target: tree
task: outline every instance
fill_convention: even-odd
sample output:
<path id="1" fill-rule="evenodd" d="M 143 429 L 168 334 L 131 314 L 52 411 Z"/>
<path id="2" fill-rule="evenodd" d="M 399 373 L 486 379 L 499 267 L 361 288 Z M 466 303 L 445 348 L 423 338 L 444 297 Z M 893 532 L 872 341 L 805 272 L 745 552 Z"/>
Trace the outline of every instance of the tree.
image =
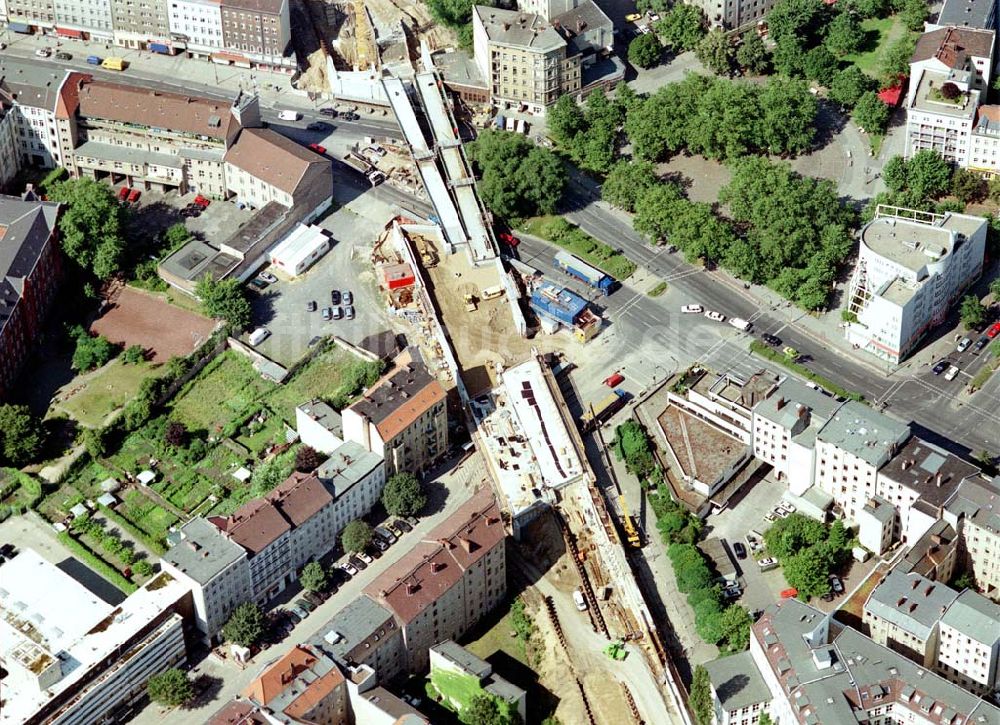
<path id="1" fill-rule="evenodd" d="M 666 13 L 656 25 L 656 32 L 667 46 L 677 53 L 695 49 L 706 32 L 704 17 L 700 8 L 694 5 L 677 3 Z"/>
<path id="2" fill-rule="evenodd" d="M 469 703 L 460 710 L 459 719 L 467 725 L 521 725 L 521 719 L 517 711 L 509 705 L 490 693 L 483 691 L 473 696 Z"/>
<path id="3" fill-rule="evenodd" d="M 350 522 L 345 526 L 341 536 L 342 547 L 348 552 L 355 553 L 363 551 L 371 542 L 373 533 L 370 525 L 359 519 Z"/>
<path id="4" fill-rule="evenodd" d="M 628 49 L 628 59 L 631 64 L 646 69 L 651 68 L 659 63 L 663 53 L 663 49 L 658 38 L 655 33 L 644 33 L 633 39 L 630 43 Z"/>
<path id="5" fill-rule="evenodd" d="M 830 86 L 839 68 L 838 62 L 834 56 L 825 46 L 820 45 L 811 49 L 806 53 L 803 63 L 802 69 L 807 78 L 814 80 L 824 86 Z"/>
<path id="6" fill-rule="evenodd" d="M 46 438 L 45 430 L 40 419 L 33 415 L 28 407 L 24 405 L 0 404 L 0 461 L 15 467 L 20 467 L 36 459 L 41 452 Z"/>
<path id="7" fill-rule="evenodd" d="M 693 675 L 689 698 L 689 704 L 698 725 L 711 725 L 714 717 L 714 700 L 711 690 L 711 681 L 708 673 L 704 666 L 696 665 Z"/>
<path id="8" fill-rule="evenodd" d="M 908 184 L 908 167 L 905 158 L 897 155 L 891 158 L 883 167 L 882 176 L 885 183 L 890 192 L 900 192 L 907 188 Z"/>
<path id="9" fill-rule="evenodd" d="M 885 16 L 889 11 L 889 4 L 888 0 L 848 0 L 847 8 L 856 12 L 862 18 L 873 18 Z"/>
<path id="10" fill-rule="evenodd" d="M 118 204 L 110 187 L 87 177 L 62 181 L 52 185 L 48 194 L 49 200 L 62 202 L 64 206 L 59 218 L 60 245 L 64 253 L 80 267 L 92 273 L 101 280 L 107 279 L 118 271 L 125 246 L 123 235 L 126 215 L 125 208 Z"/>
<path id="11" fill-rule="evenodd" d="M 102 429 L 85 428 L 82 432 L 81 441 L 85 449 L 92 459 L 96 460 L 104 456 L 106 452 L 107 446 L 105 435 Z"/>
<path id="12" fill-rule="evenodd" d="M 922 198 L 929 199 L 938 198 L 950 190 L 952 172 L 949 164 L 936 150 L 924 149 L 913 155 L 906 163 L 907 188 Z"/>
<path id="13" fill-rule="evenodd" d="M 245 602 L 236 607 L 223 629 L 223 634 L 227 640 L 244 647 L 251 647 L 258 641 L 264 631 L 264 617 L 262 611 L 255 603 Z"/>
<path id="14" fill-rule="evenodd" d="M 554 212 L 566 182 L 566 172 L 558 158 L 550 150 L 537 147 L 522 135 L 487 129 L 472 143 L 466 147 L 475 168 L 480 177 L 478 188 L 484 202 L 495 215 L 511 220 Z"/>
<path id="15" fill-rule="evenodd" d="M 653 165 L 647 161 L 635 160 L 620 160 L 612 166 L 601 188 L 602 200 L 632 213 L 635 209 L 637 197 L 658 183 Z"/>
<path id="16" fill-rule="evenodd" d="M 313 592 L 317 592 L 325 590 L 328 584 L 328 579 L 327 574 L 322 565 L 318 562 L 313 561 L 306 564 L 303 568 L 299 581 L 304 590 Z"/>
<path id="17" fill-rule="evenodd" d="M 770 716 L 767 712 L 763 712 L 760 716 L 758 721 L 758 725 L 774 725 L 774 723 Z"/>
<path id="18" fill-rule="evenodd" d="M 249 327 L 252 319 L 251 307 L 243 287 L 239 280 L 234 278 L 215 280 L 207 273 L 196 284 L 195 293 L 201 303 L 202 310 L 206 315 L 224 320 L 235 331 L 241 331 Z"/>
<path id="19" fill-rule="evenodd" d="M 191 234 L 188 230 L 184 222 L 178 222 L 168 227 L 162 236 L 169 250 L 175 250 L 191 239 Z"/>
<path id="20" fill-rule="evenodd" d="M 130 346 L 123 351 L 121 357 L 123 364 L 139 364 L 145 360 L 145 349 L 140 345 L 136 344 Z"/>
<path id="21" fill-rule="evenodd" d="M 784 153 L 799 154 L 807 151 L 812 147 L 815 135 L 815 122 L 818 112 L 818 101 L 809 91 L 807 83 L 800 80 L 780 78 L 773 78 L 759 91 L 760 119 L 758 142 L 761 148 L 772 153 Z"/>
<path id="22" fill-rule="evenodd" d="M 924 31 L 924 23 L 927 17 L 928 10 L 926 0 L 904 0 L 903 7 L 900 16 L 907 28 L 912 31 Z"/>
<path id="23" fill-rule="evenodd" d="M 992 297 L 994 302 L 1000 301 L 1000 275 L 991 281 L 989 285 L 989 292 Z"/>
<path id="24" fill-rule="evenodd" d="M 952 192 L 958 199 L 967 204 L 981 201 L 985 198 L 987 191 L 987 185 L 985 180 L 981 175 L 958 166 L 954 171 L 952 177 Z"/>
<path id="25" fill-rule="evenodd" d="M 423 492 L 420 481 L 410 472 L 401 472 L 390 477 L 386 483 L 382 495 L 382 502 L 387 512 L 396 516 L 407 516 L 414 515 L 424 508 L 427 502 L 426 496 Z"/>
<path id="26" fill-rule="evenodd" d="M 82 327 L 78 325 L 70 330 L 71 337 L 75 339 L 76 344 L 72 360 L 72 367 L 79 371 L 86 371 L 94 369 L 107 363 L 115 356 L 116 348 L 108 339 L 102 336 L 92 336 Z"/>
<path id="27" fill-rule="evenodd" d="M 978 328 L 985 323 L 987 315 L 987 309 L 979 300 L 975 295 L 967 295 L 962 300 L 960 308 L 960 318 L 963 325 L 966 329 Z"/>
<path id="28" fill-rule="evenodd" d="M 832 562 L 825 548 L 818 546 L 811 546 L 783 560 L 782 565 L 785 578 L 789 585 L 797 589 L 800 595 L 806 598 L 817 597 L 827 593 L 830 587 L 829 576 Z"/>
<path id="29" fill-rule="evenodd" d="M 860 19 L 850 10 L 839 12 L 827 27 L 827 33 L 824 46 L 834 55 L 840 57 L 858 52 L 862 49 L 865 41 L 865 33 L 861 26 Z"/>
<path id="30" fill-rule="evenodd" d="M 586 123 L 583 111 L 572 95 L 564 93 L 548 113 L 547 120 L 547 126 L 554 139 L 561 144 L 570 145 L 577 135 L 584 130 Z"/>
<path id="31" fill-rule="evenodd" d="M 879 99 L 876 93 L 872 91 L 868 91 L 859 98 L 852 114 L 852 118 L 857 125 L 869 134 L 878 134 L 885 131 L 892 110 Z"/>
<path id="32" fill-rule="evenodd" d="M 185 425 L 178 421 L 170 421 L 165 428 L 164 437 L 167 444 L 175 448 L 182 448 L 186 446 L 188 439 L 188 431 Z"/>
<path id="33" fill-rule="evenodd" d="M 770 55 L 761 37 L 755 32 L 749 32 L 742 37 L 741 43 L 736 52 L 735 58 L 738 65 L 748 73 L 755 75 L 764 75 L 770 67 Z"/>
<path id="34" fill-rule="evenodd" d="M 806 76 L 805 63 L 806 49 L 801 40 L 793 36 L 789 36 L 776 42 L 772 55 L 772 64 L 776 72 L 787 77 L 798 78 Z"/>
<path id="35" fill-rule="evenodd" d="M 705 35 L 696 48 L 696 55 L 706 68 L 718 75 L 726 75 L 730 72 L 733 53 L 732 45 L 726 32 L 719 28 L 714 28 Z"/>
<path id="36" fill-rule="evenodd" d="M 295 462 L 294 466 L 296 471 L 307 473 L 314 471 L 323 463 L 323 458 L 318 451 L 307 445 L 303 445 L 295 452 Z"/>
<path id="37" fill-rule="evenodd" d="M 467 25 L 472 20 L 472 7 L 475 3 L 471 0 L 428 0 L 428 6 L 433 17 L 443 24 L 453 28 Z"/>
<path id="38" fill-rule="evenodd" d="M 829 88 L 829 97 L 846 108 L 853 108 L 864 93 L 875 89 L 876 85 L 873 79 L 864 73 L 856 65 L 851 65 L 835 73 Z"/>
<path id="39" fill-rule="evenodd" d="M 189 702 L 194 697 L 194 689 L 185 672 L 175 668 L 171 668 L 161 673 L 150 677 L 146 684 L 147 693 L 151 700 L 161 705 L 173 708 Z"/>
<path id="40" fill-rule="evenodd" d="M 909 74 L 909 63 L 914 51 L 916 39 L 911 34 L 906 34 L 887 46 L 882 55 L 881 62 L 881 78 L 888 82 L 894 82 L 902 74 Z"/>
<path id="41" fill-rule="evenodd" d="M 676 203 L 682 199 L 680 190 L 675 184 L 661 183 L 638 194 L 635 204 L 635 216 L 633 220 L 633 225 L 636 231 L 646 235 L 654 243 L 660 243 L 666 240 L 673 227 L 674 220 L 673 209 Z"/>
<path id="42" fill-rule="evenodd" d="M 700 74 L 688 74 L 682 81 L 667 84 L 627 114 L 625 122 L 625 131 L 632 145 L 634 154 L 643 160 L 656 161 L 681 148 L 686 142 L 690 126 L 697 121 L 700 100 L 719 80 Z"/>
<path id="43" fill-rule="evenodd" d="M 806 47 L 813 47 L 826 25 L 827 11 L 822 0 L 779 0 L 767 16 L 767 21 L 769 36 L 776 42 L 791 38 L 798 40 Z"/>
<path id="44" fill-rule="evenodd" d="M 750 615 L 746 608 L 736 604 L 732 604 L 723 611 L 720 620 L 722 635 L 721 639 L 726 643 L 724 649 L 730 653 L 741 652 L 749 647 L 750 629 L 752 623 Z"/>
<path id="45" fill-rule="evenodd" d="M 780 559 L 784 559 L 802 550 L 827 539 L 827 532 L 823 523 L 798 513 L 794 513 L 774 523 L 764 534 L 765 542 L 769 552 Z"/>
<path id="46" fill-rule="evenodd" d="M 294 468 L 294 453 L 288 451 L 275 456 L 255 466 L 250 479 L 250 492 L 252 497 L 261 497 L 273 490 L 276 486 L 290 476 Z"/>
<path id="47" fill-rule="evenodd" d="M 724 631 L 722 619 L 723 615 L 720 603 L 715 598 L 704 598 L 694 608 L 696 630 L 700 638 L 707 643 L 714 644 L 723 639 Z"/>

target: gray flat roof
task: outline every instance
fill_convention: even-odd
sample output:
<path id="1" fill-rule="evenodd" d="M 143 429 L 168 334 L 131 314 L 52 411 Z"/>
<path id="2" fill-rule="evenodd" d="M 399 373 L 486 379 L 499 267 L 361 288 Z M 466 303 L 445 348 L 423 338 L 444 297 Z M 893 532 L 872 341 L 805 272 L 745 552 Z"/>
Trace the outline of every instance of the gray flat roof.
<path id="1" fill-rule="evenodd" d="M 45 64 L 26 59 L 22 60 L 0 56 L 0 89 L 12 95 L 18 104 L 54 111 L 58 90 L 68 71 Z"/>
<path id="2" fill-rule="evenodd" d="M 918 492 L 921 498 L 936 507 L 942 506 L 952 495 L 963 480 L 978 473 L 979 468 L 944 450 L 915 436 L 910 438 L 898 452 L 880 471 L 879 475 L 895 482 L 901 483 Z"/>
<path id="3" fill-rule="evenodd" d="M 967 589 L 960 594 L 941 619 L 942 625 L 946 624 L 978 642 L 991 646 L 1000 639 L 1000 606 L 973 590 Z"/>
<path id="4" fill-rule="evenodd" d="M 182 160 L 177 156 L 166 154 L 151 152 L 141 149 L 91 141 L 87 141 L 72 151 L 76 157 L 91 157 L 103 160 L 114 161 L 125 163 L 145 163 L 174 168 L 181 168 L 183 164 Z"/>
<path id="5" fill-rule="evenodd" d="M 799 407 L 803 407 L 809 411 L 811 418 L 810 424 L 820 427 L 830 420 L 841 404 L 832 397 L 810 387 L 792 377 L 786 377 L 781 381 L 768 398 L 757 403 L 753 408 L 753 413 L 762 417 L 787 429 L 791 429 L 799 417 Z"/>
<path id="6" fill-rule="evenodd" d="M 247 557 L 244 549 L 228 539 L 212 524 L 207 520 L 199 517 L 193 519 L 181 527 L 179 535 L 174 537 L 173 544 L 161 558 L 166 561 L 202 585 L 207 583 L 221 572 L 241 558 Z"/>
<path id="7" fill-rule="evenodd" d="M 491 674 L 492 666 L 487 662 L 449 638 L 431 647 L 431 651 L 435 652 L 461 668 L 468 674 L 481 680 Z"/>
<path id="8" fill-rule="evenodd" d="M 982 478 L 978 477 L 967 479 L 960 484 L 955 494 L 947 503 L 944 508 L 956 516 L 964 516 L 979 526 L 1000 535 L 1000 475 L 989 482 Z"/>
<path id="9" fill-rule="evenodd" d="M 353 651 L 390 624 L 394 625 L 393 615 L 390 611 L 366 595 L 358 596 L 336 614 L 320 628 L 310 643 L 331 654 L 339 663 L 350 664 L 354 663 Z M 336 639 L 339 634 L 339 641 L 330 641 Z"/>
<path id="10" fill-rule="evenodd" d="M 342 418 L 341 414 L 328 404 L 322 400 L 314 399 L 298 406 L 299 411 L 300 410 L 323 428 L 339 437 L 342 435 Z"/>
<path id="11" fill-rule="evenodd" d="M 884 523 L 892 520 L 895 515 L 895 508 L 890 502 L 879 496 L 876 495 L 871 497 L 865 505 L 863 510 L 867 513 L 871 514 L 877 520 Z"/>
<path id="12" fill-rule="evenodd" d="M 936 25 L 992 29 L 995 25 L 995 0 L 946 0 L 936 20 Z"/>
<path id="13" fill-rule="evenodd" d="M 941 618 L 943 612 L 957 599 L 958 593 L 942 583 L 933 581 L 915 572 L 905 573 L 898 569 L 893 569 L 872 592 L 864 607 L 866 611 L 899 627 L 923 641 L 930 637 L 934 627 Z"/>
<path id="14" fill-rule="evenodd" d="M 382 457 L 376 453 L 368 451 L 358 443 L 351 441 L 346 441 L 334 451 L 332 455 L 319 467 L 317 474 L 322 481 L 334 489 L 334 495 L 338 498 L 378 467 L 384 465 Z"/>
<path id="15" fill-rule="evenodd" d="M 513 10 L 476 5 L 472 10 L 479 18 L 490 42 L 517 48 L 536 50 L 540 52 L 546 52 L 566 46 L 566 42 L 553 26 L 540 15 Z"/>
<path id="16" fill-rule="evenodd" d="M 731 711 L 771 700 L 771 693 L 753 659 L 751 654 L 748 650 L 730 656 L 718 658 L 705 664 L 714 689 L 723 709 Z"/>
<path id="17" fill-rule="evenodd" d="M 834 445 L 873 465 L 882 465 L 891 455 L 894 448 L 902 444 L 911 435 L 908 425 L 876 411 L 860 402 L 847 401 L 818 433 L 818 439 Z"/>

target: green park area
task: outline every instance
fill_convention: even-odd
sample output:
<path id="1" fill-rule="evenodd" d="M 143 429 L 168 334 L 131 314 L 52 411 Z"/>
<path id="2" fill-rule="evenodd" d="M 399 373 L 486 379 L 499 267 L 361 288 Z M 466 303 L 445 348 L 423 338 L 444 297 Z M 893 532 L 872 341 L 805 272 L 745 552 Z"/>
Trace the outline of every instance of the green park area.
<path id="1" fill-rule="evenodd" d="M 119 358 L 92 373 L 86 374 L 86 387 L 58 406 L 82 426 L 90 428 L 99 428 L 105 424 L 107 416 L 124 405 L 136 395 L 144 379 L 163 373 L 163 367 L 147 362 L 136 364 L 126 364 Z"/>
<path id="2" fill-rule="evenodd" d="M 897 14 L 886 18 L 871 18 L 861 21 L 861 27 L 865 35 L 864 49 L 859 52 L 845 56 L 842 60 L 852 63 L 869 76 L 876 78 L 880 77 L 883 55 L 890 44 L 908 33 L 903 21 Z"/>

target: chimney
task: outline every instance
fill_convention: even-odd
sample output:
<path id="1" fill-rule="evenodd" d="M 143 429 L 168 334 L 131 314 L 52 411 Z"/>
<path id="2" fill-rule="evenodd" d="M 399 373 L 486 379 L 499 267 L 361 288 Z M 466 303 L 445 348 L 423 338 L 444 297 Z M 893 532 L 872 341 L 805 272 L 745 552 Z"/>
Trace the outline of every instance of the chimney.
<path id="1" fill-rule="evenodd" d="M 449 550 L 455 547 L 449 539 L 442 538 L 437 540 L 438 544 Z"/>
<path id="2" fill-rule="evenodd" d="M 414 583 L 407 583 L 406 587 L 406 591 L 407 595 L 411 596 L 415 594 L 419 589 L 419 585 Z"/>
<path id="3" fill-rule="evenodd" d="M 494 525 L 500 522 L 500 519 L 497 517 L 487 517 L 486 519 L 486 523 L 487 527 Z"/>
<path id="4" fill-rule="evenodd" d="M 911 583 L 911 589 L 915 590 L 919 585 L 919 580 L 915 578 Z"/>
<path id="5" fill-rule="evenodd" d="M 928 585 L 928 586 L 925 591 L 925 596 L 929 597 L 932 593 L 934 589 L 934 585 Z"/>
<path id="6" fill-rule="evenodd" d="M 777 402 L 776 408 L 777 410 L 781 410 L 785 407 L 786 403 L 786 400 L 782 395 Z"/>
<path id="7" fill-rule="evenodd" d="M 936 485 L 937 487 L 941 487 L 943 481 L 943 477 L 941 473 L 939 471 L 936 476 Z"/>
<path id="8" fill-rule="evenodd" d="M 932 542 L 936 545 L 940 545 L 943 541 L 941 536 L 938 534 L 932 534 L 930 538 Z"/>
<path id="9" fill-rule="evenodd" d="M 460 537 L 459 540 L 462 547 L 467 553 L 471 553 L 473 547 L 473 543 L 468 539 L 464 537 Z"/>
<path id="10" fill-rule="evenodd" d="M 432 573 L 437 573 L 441 571 L 445 568 L 445 564 L 441 562 L 433 562 L 431 566 Z"/>
<path id="11" fill-rule="evenodd" d="M 908 460 L 903 460 L 901 467 L 902 470 L 906 470 L 908 469 L 910 465 L 910 461 Z"/>
<path id="12" fill-rule="evenodd" d="M 912 614 L 917 607 L 918 606 L 916 602 L 914 602 L 910 604 L 908 612 Z"/>
<path id="13" fill-rule="evenodd" d="M 907 601 L 906 597 L 900 597 L 897 602 L 897 607 L 902 607 L 905 602 Z"/>

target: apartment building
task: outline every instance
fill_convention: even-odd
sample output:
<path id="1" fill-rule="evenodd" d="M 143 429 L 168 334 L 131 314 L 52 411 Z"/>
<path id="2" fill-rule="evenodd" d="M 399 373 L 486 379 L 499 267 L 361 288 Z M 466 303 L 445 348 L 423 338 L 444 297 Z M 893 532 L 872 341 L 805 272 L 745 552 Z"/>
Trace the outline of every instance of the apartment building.
<path id="1" fill-rule="evenodd" d="M 934 23 L 926 23 L 925 27 L 929 30 L 944 27 L 963 27 L 996 30 L 996 14 L 997 8 L 995 0 L 945 0 Z"/>
<path id="2" fill-rule="evenodd" d="M 359 400 L 341 412 L 345 440 L 352 441 L 384 458 L 387 477 L 399 472 L 420 473 L 441 458 L 447 451 L 448 420 L 445 390 L 419 358 L 419 353 L 412 349 L 397 357 L 397 365 L 365 392 Z"/>
<path id="3" fill-rule="evenodd" d="M 54 0 L 55 31 L 57 36 L 77 39 L 112 40 L 114 27 L 112 0 Z"/>
<path id="4" fill-rule="evenodd" d="M 31 166 L 49 168 L 64 164 L 60 148 L 56 119 L 56 107 L 60 88 L 66 76 L 64 71 L 45 68 L 39 65 L 4 57 L 0 53 L 0 103 L 7 110 L 2 125 L 10 125 L 7 132 L 14 142 L 15 155 L 7 162 L 18 169 Z"/>
<path id="5" fill-rule="evenodd" d="M 1000 606 L 970 589 L 965 589 L 940 619 L 940 644 L 937 665 L 938 671 L 948 679 L 977 694 L 988 697 L 997 692 L 1000 687 L 998 672 L 1000 665 Z"/>
<path id="6" fill-rule="evenodd" d="M 4 564 L 0 592 L 0 661 L 6 674 L 0 686 L 3 693 L 0 723 L 14 725 L 85 725 L 114 720 L 116 714 L 145 698 L 148 677 L 185 662 L 187 657 L 182 620 L 190 605 L 190 591 L 187 586 L 164 571 L 115 606 L 107 603 L 62 570 L 28 548 Z"/>
<path id="7" fill-rule="evenodd" d="M 42 202 L 29 193 L 21 197 L 0 196 L 0 401 L 11 390 L 28 357 L 34 349 L 58 286 L 62 269 L 57 226 L 59 205 L 51 202 Z"/>
<path id="8" fill-rule="evenodd" d="M 380 455 L 367 450 L 358 443 L 347 441 L 340 446 L 321 464 L 316 474 L 333 498 L 335 503 L 326 515 L 337 535 L 351 521 L 367 515 L 379 500 L 386 482 L 386 469 L 384 460 Z"/>
<path id="9" fill-rule="evenodd" d="M 1000 708 L 852 629 L 844 626 L 831 639 L 829 616 L 795 599 L 784 599 L 767 609 L 751 629 L 750 652 L 754 665 L 770 691 L 769 714 L 774 722 L 802 724 L 864 722 L 888 724 L 905 722 L 917 725 L 939 725 L 943 723 L 992 723 L 1000 719 Z"/>
<path id="10" fill-rule="evenodd" d="M 877 556 L 881 556 L 890 549 L 894 541 L 898 540 L 899 522 L 896 508 L 886 500 L 875 494 L 864 506 L 859 512 L 857 521 L 858 527 L 858 541 L 860 545 Z"/>
<path id="11" fill-rule="evenodd" d="M 778 378 L 767 373 L 757 373 L 744 380 L 728 373 L 716 375 L 704 369 L 690 370 L 685 373 L 683 390 L 667 392 L 670 404 L 721 429 L 731 436 L 748 445 L 753 443 L 753 408 L 771 395 L 779 383 Z"/>
<path id="12" fill-rule="evenodd" d="M 948 582 L 953 578 L 959 558 L 959 536 L 953 526 L 942 519 L 937 522 L 918 540 L 909 547 L 898 567 L 905 572 L 915 572 L 933 581 Z"/>
<path id="13" fill-rule="evenodd" d="M 25 32 L 34 27 L 43 30 L 51 30 L 55 23 L 55 15 L 54 0 L 6 0 L 7 22 L 14 24 L 15 30 Z"/>
<path id="14" fill-rule="evenodd" d="M 223 41 L 226 49 L 240 52 L 253 62 L 279 65 L 285 62 L 286 53 L 290 52 L 291 32 L 289 13 L 290 0 L 221 0 Z"/>
<path id="15" fill-rule="evenodd" d="M 193 518 L 181 527 L 177 533 L 171 536 L 171 546 L 160 560 L 161 569 L 188 586 L 192 592 L 195 624 L 209 644 L 216 644 L 220 638 L 218 634 L 237 606 L 254 598 L 249 573 L 246 550 L 227 538 L 206 518 Z"/>
<path id="16" fill-rule="evenodd" d="M 756 725 L 767 710 L 772 697 L 769 689 L 748 650 L 734 655 L 713 660 L 704 665 L 709 675 L 714 706 L 714 725 Z"/>
<path id="17" fill-rule="evenodd" d="M 864 226 L 860 233 L 859 257 L 848 290 L 848 309 L 858 319 L 846 325 L 845 336 L 849 342 L 878 357 L 893 363 L 899 363 L 911 354 L 930 329 L 944 321 L 950 308 L 982 273 L 987 229 L 986 221 L 979 217 L 956 213 L 937 214 L 879 205 L 874 219 Z"/>
<path id="18" fill-rule="evenodd" d="M 273 721 L 295 723 L 299 722 L 339 724 L 348 722 L 350 710 L 345 677 L 332 659 L 304 645 L 296 645 L 286 654 L 266 667 L 241 694 L 255 705 L 265 710 Z"/>
<path id="19" fill-rule="evenodd" d="M 816 440 L 816 485 L 834 498 L 836 505 L 848 521 L 856 521 L 860 510 L 876 492 L 878 470 L 893 457 L 911 435 L 907 425 L 882 414 L 859 402 L 849 400 L 838 409 L 831 420 L 818 432 Z"/>
<path id="20" fill-rule="evenodd" d="M 388 682 L 394 680 L 407 670 L 407 654 L 402 630 L 391 611 L 367 595 L 362 595 L 355 598 L 322 626 L 310 644 L 328 653 L 345 669 L 364 667 L 371 668 L 379 682 Z"/>
<path id="21" fill-rule="evenodd" d="M 330 180 L 329 185 L 320 190 L 332 196 L 332 182 L 329 171 L 329 162 L 305 147 L 270 129 L 258 128 L 245 128 L 224 155 L 226 187 L 237 200 L 253 208 L 263 208 L 273 202 L 286 207 L 294 206 L 298 196 L 303 195 L 313 183 L 322 184 Z"/>
<path id="22" fill-rule="evenodd" d="M 314 399 L 296 407 L 296 430 L 302 443 L 319 452 L 329 455 L 343 443 L 342 417 L 333 407 L 321 400 Z"/>
<path id="23" fill-rule="evenodd" d="M 20 169 L 20 150 L 17 135 L 14 104 L 0 92 L 0 192 L 4 191 L 11 183 Z"/>
<path id="24" fill-rule="evenodd" d="M 776 477 L 788 480 L 789 492 L 800 497 L 814 484 L 817 434 L 832 418 L 841 405 L 833 398 L 790 377 L 786 377 L 768 397 L 754 405 L 752 412 L 752 447 L 755 458 L 773 466 Z"/>
<path id="25" fill-rule="evenodd" d="M 710 27 L 731 30 L 750 27 L 765 19 L 767 14 L 776 3 L 776 0 L 697 0 L 691 4 L 701 9 Z"/>
<path id="26" fill-rule="evenodd" d="M 168 23 L 172 38 L 178 47 L 182 47 L 190 56 L 205 57 L 224 48 L 221 0 L 168 0 Z"/>
<path id="27" fill-rule="evenodd" d="M 542 114 L 564 94 L 579 94 L 584 88 L 583 71 L 613 46 L 613 28 L 610 20 L 592 0 L 587 0 L 556 15 L 548 16 L 525 10 L 508 10 L 486 6 L 473 6 L 473 40 L 475 61 L 493 102 L 525 106 L 531 113 Z M 542 9 L 551 10 L 551 3 L 541 2 Z"/>
<path id="28" fill-rule="evenodd" d="M 446 676 L 455 675 L 476 681 L 483 691 L 508 704 L 519 714 L 521 723 L 526 719 L 526 691 L 494 673 L 492 664 L 474 655 L 468 650 L 449 639 L 434 645 L 430 650 L 430 667 L 432 682 L 435 673 L 445 673 Z M 452 699 L 449 705 L 457 710 L 467 707 L 467 703 Z"/>
<path id="29" fill-rule="evenodd" d="M 995 34 L 993 30 L 964 27 L 940 27 L 923 33 L 916 43 L 915 49 L 910 61 L 911 73 L 915 75 L 919 70 L 930 70 L 942 74 L 971 72 L 970 84 L 972 88 L 984 92 L 988 89 L 992 71 L 992 60 L 994 52 Z"/>
<path id="30" fill-rule="evenodd" d="M 877 493 L 898 511 L 899 535 L 903 543 L 911 544 L 919 540 L 928 529 L 943 516 L 945 504 L 954 494 L 961 483 L 965 480 L 979 475 L 979 469 L 941 448 L 914 436 L 901 447 L 893 458 L 880 469 L 878 476 Z"/>
<path id="31" fill-rule="evenodd" d="M 973 573 L 979 591 L 994 600 L 1000 599 L 1000 504 L 1000 476 L 988 482 L 983 479 L 968 479 L 961 484 L 952 499 L 947 502 L 943 518 L 961 534 L 961 555 L 966 570 Z"/>
<path id="32" fill-rule="evenodd" d="M 167 8 L 169 0 L 111 0 L 115 44 L 124 47 L 162 52 L 172 52 L 172 48 Z"/>
<path id="33" fill-rule="evenodd" d="M 940 630 L 938 625 L 942 616 L 957 598 L 959 594 L 942 582 L 934 582 L 914 572 L 905 573 L 897 568 L 891 571 L 871 593 L 864 606 L 863 621 L 868 628 L 872 640 L 926 667 L 933 668 L 937 661 L 940 645 Z"/>
<path id="34" fill-rule="evenodd" d="M 430 648 L 445 639 L 458 639 L 502 601 L 506 594 L 505 531 L 497 501 L 488 487 L 483 487 L 424 539 L 365 587 L 364 593 L 393 613 L 402 631 L 407 655 L 407 672 L 416 673 L 428 669 Z"/>

